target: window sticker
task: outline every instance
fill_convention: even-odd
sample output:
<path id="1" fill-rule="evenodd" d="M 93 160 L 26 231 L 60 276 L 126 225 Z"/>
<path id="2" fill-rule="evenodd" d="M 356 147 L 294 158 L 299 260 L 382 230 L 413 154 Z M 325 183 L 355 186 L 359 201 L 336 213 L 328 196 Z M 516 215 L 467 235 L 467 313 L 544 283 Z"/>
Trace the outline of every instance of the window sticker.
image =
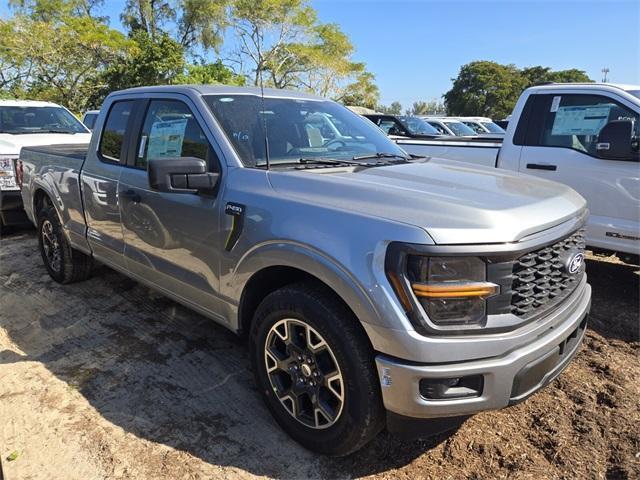
<path id="1" fill-rule="evenodd" d="M 608 120 L 612 105 L 598 105 L 596 106 L 566 106 L 558 108 L 553 125 L 551 135 L 555 136 L 568 135 L 597 135 Z"/>
<path id="2" fill-rule="evenodd" d="M 181 155 L 187 122 L 186 118 L 152 123 L 151 131 L 148 140 L 148 147 L 147 158 L 152 159 L 170 157 L 178 157 Z"/>
<path id="3" fill-rule="evenodd" d="M 552 102 L 550 110 L 551 113 L 556 112 L 557 112 L 561 101 L 561 96 L 554 96 Z"/>

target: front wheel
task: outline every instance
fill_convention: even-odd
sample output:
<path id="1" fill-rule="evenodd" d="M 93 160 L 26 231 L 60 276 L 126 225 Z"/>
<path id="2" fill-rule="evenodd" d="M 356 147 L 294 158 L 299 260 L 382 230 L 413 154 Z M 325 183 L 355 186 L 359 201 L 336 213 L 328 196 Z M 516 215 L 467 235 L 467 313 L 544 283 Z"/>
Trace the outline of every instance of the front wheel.
<path id="1" fill-rule="evenodd" d="M 346 455 L 360 448 L 374 437 L 383 427 L 385 417 L 371 348 L 352 313 L 324 286 L 310 282 L 285 287 L 267 296 L 257 309 L 251 331 L 251 344 L 252 361 L 256 380 L 267 406 L 280 426 L 294 439 L 308 449 L 328 455 Z"/>

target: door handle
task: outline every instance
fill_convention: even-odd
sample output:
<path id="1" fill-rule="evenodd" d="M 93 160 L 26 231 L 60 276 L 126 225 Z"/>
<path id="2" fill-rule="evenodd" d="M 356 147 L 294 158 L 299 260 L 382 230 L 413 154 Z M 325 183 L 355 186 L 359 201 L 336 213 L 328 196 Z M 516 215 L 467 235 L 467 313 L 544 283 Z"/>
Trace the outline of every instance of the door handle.
<path id="1" fill-rule="evenodd" d="M 528 169 L 534 169 L 551 171 L 555 171 L 557 170 L 557 166 L 556 165 L 548 164 L 534 164 L 530 163 L 526 165 L 527 170 Z"/>
<path id="2" fill-rule="evenodd" d="M 120 194 L 122 197 L 127 199 L 134 203 L 139 203 L 141 202 L 141 198 L 139 194 L 133 190 L 129 189 L 131 190 L 124 191 Z"/>

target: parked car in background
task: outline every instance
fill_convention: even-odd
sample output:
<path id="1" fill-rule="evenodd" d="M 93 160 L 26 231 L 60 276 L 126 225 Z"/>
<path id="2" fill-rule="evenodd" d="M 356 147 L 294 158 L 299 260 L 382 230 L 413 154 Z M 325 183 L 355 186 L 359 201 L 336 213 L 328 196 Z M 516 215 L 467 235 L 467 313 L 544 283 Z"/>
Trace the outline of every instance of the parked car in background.
<path id="1" fill-rule="evenodd" d="M 400 145 L 409 152 L 418 155 L 432 155 L 482 166 L 492 166 L 560 182 L 572 187 L 586 198 L 591 212 L 586 233 L 587 244 L 595 251 L 618 253 L 620 257 L 631 263 L 639 263 L 640 247 L 640 166 L 639 149 L 640 127 L 640 85 L 586 84 L 552 84 L 533 87 L 525 90 L 517 102 L 503 142 L 497 141 L 493 143 L 471 139 L 464 146 L 448 144 L 446 148 L 442 147 L 443 142 L 427 141 Z"/>
<path id="2" fill-rule="evenodd" d="M 489 118 L 485 117 L 455 117 L 455 118 L 471 128 L 480 136 L 491 136 L 496 138 L 503 137 L 505 133 L 505 130 L 499 126 Z"/>
<path id="3" fill-rule="evenodd" d="M 494 123 L 500 127 L 506 132 L 509 122 L 509 119 L 511 115 L 508 116 L 508 117 L 502 120 L 495 120 Z"/>
<path id="4" fill-rule="evenodd" d="M 463 137 L 471 137 L 478 136 L 474 130 L 458 120 L 446 117 L 436 117 L 420 116 L 423 119 L 433 127 L 442 135 L 447 135 Z"/>
<path id="5" fill-rule="evenodd" d="M 16 170 L 16 161 L 23 146 L 44 145 L 66 143 L 88 143 L 90 139 L 90 133 L 75 116 L 66 109 L 53 103 L 36 101 L 20 100 L 0 100 L 0 231 L 5 226 L 27 223 L 27 218 L 24 213 L 17 176 L 22 172 Z"/>
<path id="6" fill-rule="evenodd" d="M 409 156 L 372 123 L 332 101 L 301 93 L 268 89 L 210 86 L 141 87 L 110 94 L 102 106 L 89 147 L 52 146 L 23 148 L 19 158 L 24 172 L 22 194 L 29 217 L 37 227 L 40 252 L 49 275 L 61 284 L 86 279 L 95 259 L 156 289 L 238 333 L 246 333 L 257 389 L 279 425 L 304 447 L 323 454 L 344 455 L 359 449 L 383 429 L 423 436 L 450 429 L 475 412 L 506 407 L 521 402 L 557 377 L 577 353 L 585 332 L 592 292 L 584 272 L 582 228 L 587 214 L 584 198 L 565 185 L 497 170 Z M 318 125 L 318 116 L 333 119 L 343 136 L 320 143 L 307 124 Z"/>
<path id="7" fill-rule="evenodd" d="M 99 113 L 99 110 L 90 110 L 85 112 L 82 118 L 82 122 L 89 130 L 93 130 L 94 125 Z"/>
<path id="8" fill-rule="evenodd" d="M 390 136 L 397 136 L 415 138 L 436 138 L 442 135 L 436 129 L 419 117 L 401 116 L 386 114 L 365 114 L 364 117 L 370 120 L 380 128 L 385 133 Z"/>

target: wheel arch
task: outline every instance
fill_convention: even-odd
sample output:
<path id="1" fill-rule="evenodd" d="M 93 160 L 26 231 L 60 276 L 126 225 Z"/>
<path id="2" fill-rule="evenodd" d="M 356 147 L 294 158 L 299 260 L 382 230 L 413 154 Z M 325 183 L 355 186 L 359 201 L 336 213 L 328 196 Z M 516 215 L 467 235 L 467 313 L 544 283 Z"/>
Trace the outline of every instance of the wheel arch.
<path id="1" fill-rule="evenodd" d="M 237 286 L 239 294 L 237 321 L 238 331 L 242 334 L 248 332 L 255 312 L 261 301 L 269 294 L 287 285 L 304 281 L 311 281 L 326 289 L 345 305 L 358 323 L 374 321 L 378 313 L 366 291 L 343 267 L 319 253 L 301 246 L 275 244 L 266 247 L 262 252 L 242 261 L 236 273 L 236 279 L 246 279 Z"/>

